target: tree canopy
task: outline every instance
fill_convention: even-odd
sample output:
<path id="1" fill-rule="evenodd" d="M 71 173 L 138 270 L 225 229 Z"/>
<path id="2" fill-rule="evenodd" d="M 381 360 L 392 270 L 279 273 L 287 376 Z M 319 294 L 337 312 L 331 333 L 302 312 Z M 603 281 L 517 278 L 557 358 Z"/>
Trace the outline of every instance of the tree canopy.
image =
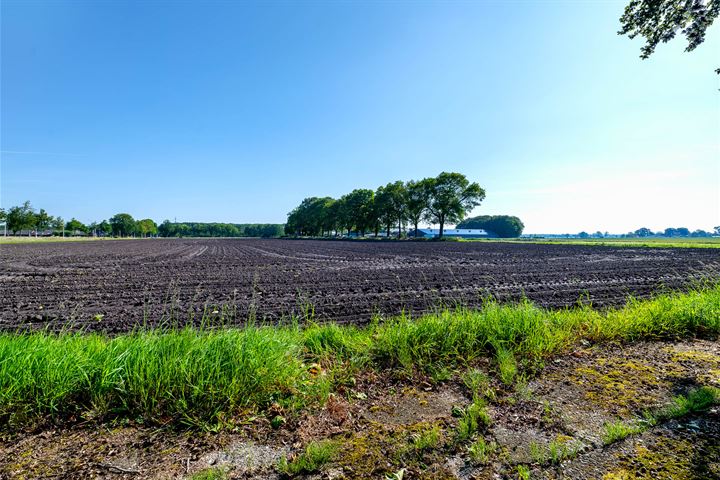
<path id="1" fill-rule="evenodd" d="M 679 31 L 686 37 L 688 44 L 685 50 L 689 52 L 698 47 L 705 39 L 706 30 L 720 14 L 720 0 L 632 0 L 625 8 L 624 12 L 620 19 L 621 27 L 618 33 L 633 38 L 640 36 L 647 41 L 641 49 L 641 58 L 646 59 L 650 57 L 660 42 L 665 43 L 673 39 Z M 720 74 L 720 67 L 715 71 Z"/>
<path id="2" fill-rule="evenodd" d="M 377 236 L 381 227 L 389 238 L 393 229 L 397 227 L 397 236 L 402 235 L 404 227 L 408 222 L 413 225 L 416 236 L 419 222 L 424 219 L 441 225 L 441 234 L 446 223 L 459 221 L 485 198 L 485 191 L 476 183 L 470 183 L 463 174 L 444 172 L 434 178 L 405 182 L 399 181 L 391 182 L 374 190 L 367 189 L 356 189 L 336 200 L 329 197 L 308 197 L 289 213 L 286 228 L 286 234 L 312 236 L 316 235 L 349 233 L 353 231 L 360 235 L 372 232 Z"/>
<path id="3" fill-rule="evenodd" d="M 429 199 L 426 211 L 426 218 L 430 221 L 440 225 L 439 237 L 442 239 L 445 223 L 453 223 L 459 221 L 485 198 L 485 191 L 476 183 L 470 183 L 463 174 L 443 172 L 435 178 L 428 182 Z"/>
<path id="4" fill-rule="evenodd" d="M 136 223 L 133 217 L 127 213 L 118 213 L 109 219 L 109 223 L 111 227 L 112 234 L 116 236 L 130 236 L 135 234 L 136 230 Z"/>

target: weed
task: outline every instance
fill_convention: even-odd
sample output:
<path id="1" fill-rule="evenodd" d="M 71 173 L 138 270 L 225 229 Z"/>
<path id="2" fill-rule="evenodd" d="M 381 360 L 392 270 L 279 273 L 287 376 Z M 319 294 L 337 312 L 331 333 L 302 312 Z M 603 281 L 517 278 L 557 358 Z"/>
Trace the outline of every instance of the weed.
<path id="1" fill-rule="evenodd" d="M 498 347 L 496 354 L 496 359 L 500 380 L 506 385 L 512 385 L 517 372 L 517 363 L 513 352 L 503 347 Z"/>
<path id="2" fill-rule="evenodd" d="M 535 463 L 541 464 L 546 462 L 548 458 L 546 449 L 540 444 L 536 442 L 530 442 L 529 447 L 530 456 Z"/>
<path id="3" fill-rule="evenodd" d="M 430 374 L 431 380 L 432 378 L 433 383 L 441 383 L 450 380 L 453 376 L 452 370 L 446 367 L 435 368 L 431 369 Z"/>
<path id="4" fill-rule="evenodd" d="M 483 437 L 479 437 L 468 446 L 468 453 L 473 461 L 478 464 L 484 464 L 488 462 L 489 456 L 497 450 L 497 444 L 493 442 L 487 443 Z"/>
<path id="5" fill-rule="evenodd" d="M 324 441 L 312 442 L 308 444 L 304 452 L 289 462 L 287 458 L 283 458 L 278 465 L 278 470 L 283 473 L 290 475 L 297 475 L 303 473 L 313 473 L 319 471 L 323 466 L 331 461 L 338 449 L 338 445 L 334 442 L 325 439 Z"/>
<path id="6" fill-rule="evenodd" d="M 515 384 L 515 391 L 518 397 L 519 398 L 525 401 L 529 401 L 533 399 L 533 391 L 529 386 L 526 378 L 522 375 L 519 375 Z"/>
<path id="7" fill-rule="evenodd" d="M 223 469 L 219 468 L 210 468 L 197 472 L 190 477 L 190 480 L 224 480 L 228 478 L 227 472 Z"/>
<path id="8" fill-rule="evenodd" d="M 441 434 L 440 427 L 436 425 L 431 428 L 422 431 L 416 434 L 413 438 L 413 446 L 416 451 L 421 451 L 434 449 L 440 444 L 441 438 Z"/>
<path id="9" fill-rule="evenodd" d="M 545 446 L 536 442 L 531 442 L 529 446 L 530 455 L 535 463 L 543 464 L 548 462 L 556 465 L 566 459 L 575 457 L 579 451 L 578 446 L 571 442 L 572 439 L 568 437 L 562 437 L 551 441 Z"/>
<path id="10" fill-rule="evenodd" d="M 574 443 L 572 444 L 565 440 L 557 440 L 557 439 L 550 442 L 548 446 L 549 459 L 551 463 L 556 465 L 566 459 L 575 457 L 578 453 L 578 448 Z"/>
<path id="11" fill-rule="evenodd" d="M 521 480 L 530 480 L 530 471 L 528 467 L 524 465 L 517 465 L 517 469 L 518 479 Z"/>
<path id="12" fill-rule="evenodd" d="M 385 477 L 385 480 L 403 480 L 406 469 L 405 468 L 401 468 L 400 470 L 391 474 L 387 474 Z"/>
<path id="13" fill-rule="evenodd" d="M 707 386 L 702 386 L 689 392 L 686 396 L 681 395 L 674 398 L 672 404 L 654 413 L 652 417 L 654 421 L 653 424 L 694 413 L 706 411 L 712 406 L 720 403 L 720 389 Z"/>
<path id="14" fill-rule="evenodd" d="M 604 445 L 609 445 L 625 438 L 631 435 L 642 433 L 646 428 L 640 424 L 631 424 L 621 421 L 615 421 L 617 422 L 606 423 L 603 432 L 602 437 Z"/>
<path id="15" fill-rule="evenodd" d="M 485 403 L 482 399 L 476 398 L 474 402 L 469 405 L 460 419 L 456 431 L 457 441 L 462 442 L 466 441 L 480 429 L 480 427 L 488 427 L 491 423 L 491 419 L 486 407 Z"/>

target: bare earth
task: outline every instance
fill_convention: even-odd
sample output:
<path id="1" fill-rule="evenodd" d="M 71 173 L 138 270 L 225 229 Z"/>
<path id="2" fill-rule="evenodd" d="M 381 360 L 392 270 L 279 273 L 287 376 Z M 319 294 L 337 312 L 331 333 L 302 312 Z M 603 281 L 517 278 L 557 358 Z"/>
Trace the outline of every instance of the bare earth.
<path id="1" fill-rule="evenodd" d="M 593 246 L 492 243 L 416 242 L 370 242 L 238 239 L 153 239 L 132 241 L 0 245 L 0 331 L 20 328 L 79 328 L 117 332 L 126 331 L 139 324 L 200 322 L 201 318 L 239 324 L 251 317 L 261 321 L 277 322 L 314 313 L 316 319 L 363 323 L 375 316 L 425 312 L 443 305 L 479 306 L 489 295 L 504 301 L 526 297 L 540 305 L 553 308 L 576 304 L 581 298 L 598 306 L 623 304 L 629 295 L 641 298 L 666 289 L 686 289 L 696 281 L 720 279 L 720 250 L 708 249 L 621 248 Z"/>

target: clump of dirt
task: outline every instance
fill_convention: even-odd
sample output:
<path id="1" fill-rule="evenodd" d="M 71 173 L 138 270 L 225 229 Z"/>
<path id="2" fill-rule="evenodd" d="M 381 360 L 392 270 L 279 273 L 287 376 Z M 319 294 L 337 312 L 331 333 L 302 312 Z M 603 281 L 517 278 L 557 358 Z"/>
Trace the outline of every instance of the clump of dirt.
<path id="1" fill-rule="evenodd" d="M 222 449 L 204 454 L 193 466 L 193 471 L 201 471 L 208 468 L 218 468 L 228 471 L 233 471 L 234 475 L 257 476 L 262 475 L 266 476 L 274 474 L 274 468 L 282 458 L 288 454 L 290 449 L 286 446 L 273 446 L 256 444 L 250 441 L 236 441 Z"/>
<path id="2" fill-rule="evenodd" d="M 400 392 L 380 397 L 362 410 L 361 414 L 367 421 L 390 425 L 406 425 L 439 420 L 451 416 L 453 406 L 461 405 L 467 403 L 467 399 L 457 391 L 452 389 L 446 389 L 439 391 L 432 391 L 430 385 L 426 385 L 423 390 L 413 386 L 403 388 Z"/>

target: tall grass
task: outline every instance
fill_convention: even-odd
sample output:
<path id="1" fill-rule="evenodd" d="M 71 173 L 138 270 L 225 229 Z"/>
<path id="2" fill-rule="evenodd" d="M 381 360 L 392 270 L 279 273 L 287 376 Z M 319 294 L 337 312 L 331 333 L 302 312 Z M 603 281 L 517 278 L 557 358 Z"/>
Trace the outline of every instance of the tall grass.
<path id="1" fill-rule="evenodd" d="M 565 350 L 583 338 L 595 341 L 629 341 L 648 338 L 720 335 L 720 284 L 684 294 L 667 294 L 648 301 L 631 301 L 623 308 L 599 312 L 586 306 L 552 312 L 525 302 L 513 306 L 490 303 L 480 310 L 443 311 L 413 319 L 405 315 L 365 327 L 328 325 L 290 326 L 252 326 L 242 329 L 186 329 L 138 331 L 114 337 L 96 334 L 38 332 L 34 333 L 0 333 L 0 425 L 20 426 L 45 418 L 61 420 L 71 417 L 117 417 L 162 423 L 171 422 L 206 427 L 234 421 L 273 404 L 292 410 L 325 399 L 338 376 L 324 374 L 349 367 L 429 369 L 466 364 L 481 356 L 494 356 L 507 377 L 514 359 L 539 358 Z"/>

